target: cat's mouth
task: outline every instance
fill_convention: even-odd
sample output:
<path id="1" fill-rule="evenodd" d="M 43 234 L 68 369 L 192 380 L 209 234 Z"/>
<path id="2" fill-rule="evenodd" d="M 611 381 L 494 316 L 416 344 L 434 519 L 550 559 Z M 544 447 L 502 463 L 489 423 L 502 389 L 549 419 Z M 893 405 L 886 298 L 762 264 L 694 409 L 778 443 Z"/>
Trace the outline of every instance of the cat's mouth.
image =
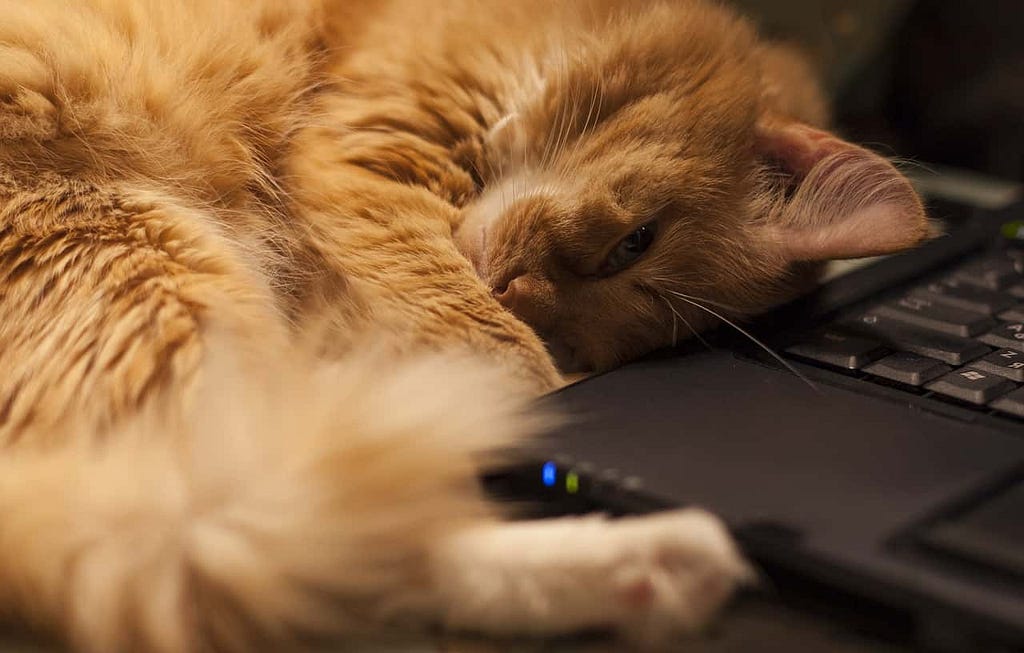
<path id="1" fill-rule="evenodd" d="M 559 343 L 549 343 L 547 345 L 553 360 L 560 371 L 564 373 L 574 373 L 582 371 L 581 366 L 579 366 L 575 360 L 575 353 L 573 349 L 562 345 Z"/>
<path id="2" fill-rule="evenodd" d="M 548 335 L 539 334 L 555 364 L 562 373 L 567 374 L 571 374 L 588 372 L 592 370 L 591 366 L 580 361 L 578 356 L 577 349 L 559 338 Z"/>

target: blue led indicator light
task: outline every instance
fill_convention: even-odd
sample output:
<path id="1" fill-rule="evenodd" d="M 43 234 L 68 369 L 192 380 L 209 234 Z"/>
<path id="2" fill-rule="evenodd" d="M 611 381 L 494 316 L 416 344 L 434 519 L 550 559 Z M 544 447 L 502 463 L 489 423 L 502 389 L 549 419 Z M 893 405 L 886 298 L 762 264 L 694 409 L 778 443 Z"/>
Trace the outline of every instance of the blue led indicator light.
<path id="1" fill-rule="evenodd" d="M 546 462 L 542 468 L 542 481 L 545 486 L 550 487 L 555 486 L 556 482 L 557 470 L 555 462 Z"/>

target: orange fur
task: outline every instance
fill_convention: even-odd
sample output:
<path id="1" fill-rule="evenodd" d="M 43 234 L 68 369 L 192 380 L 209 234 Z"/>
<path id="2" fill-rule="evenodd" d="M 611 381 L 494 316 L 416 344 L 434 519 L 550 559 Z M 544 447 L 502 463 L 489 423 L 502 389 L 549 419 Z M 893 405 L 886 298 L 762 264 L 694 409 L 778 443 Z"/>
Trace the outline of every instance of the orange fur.
<path id="1" fill-rule="evenodd" d="M 492 2 L 205 0 L 0 0 L 0 366 L 0 609 L 66 633 L 76 647 L 89 651 L 251 650 L 259 642 L 283 645 L 408 617 L 445 621 L 445 580 L 431 561 L 435 546 L 494 519 L 473 488 L 481 457 L 531 429 L 504 398 L 518 382 L 537 392 L 561 381 L 540 337 L 569 350 L 575 366 L 607 367 L 668 342 L 677 317 L 699 328 L 710 322 L 665 293 L 677 289 L 749 313 L 787 294 L 791 265 L 811 257 L 854 255 L 877 223 L 903 228 L 871 244 L 871 253 L 911 245 L 923 234 L 920 206 L 878 157 L 836 139 L 825 149 L 855 162 L 839 170 L 804 139 L 778 136 L 822 120 L 825 104 L 790 55 L 758 42 L 752 28 L 728 11 L 702 2 Z M 616 275 L 598 274 L 602 260 L 631 229 L 657 215 L 659 235 L 649 254 Z M 855 221 L 821 223 L 822 205 L 877 186 L 854 173 L 863 167 L 890 191 L 882 205 L 846 202 Z M 729 594 L 740 566 L 717 526 L 703 523 L 722 570 L 714 600 L 693 613 L 705 615 Z M 480 363 L 415 362 L 427 352 L 465 350 L 506 374 L 480 373 Z M 577 612 L 575 626 L 608 625 L 608 605 Z M 469 229 L 485 219 L 495 223 L 485 248 Z M 487 531 L 457 549 L 488 546 Z M 545 632 L 557 632 L 560 621 L 545 614 Z M 529 604 L 504 606 L 529 616 Z"/>

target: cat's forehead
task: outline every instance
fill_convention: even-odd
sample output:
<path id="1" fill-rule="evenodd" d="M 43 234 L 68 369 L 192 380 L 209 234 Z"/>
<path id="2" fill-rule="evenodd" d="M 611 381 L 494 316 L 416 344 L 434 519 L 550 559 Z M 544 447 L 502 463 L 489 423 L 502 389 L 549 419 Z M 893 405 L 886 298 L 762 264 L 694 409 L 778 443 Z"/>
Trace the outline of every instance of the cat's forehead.
<path id="1" fill-rule="evenodd" d="M 637 110 L 637 103 L 660 97 L 671 101 L 669 106 L 659 108 L 661 123 L 680 122 L 709 116 L 726 104 L 726 117 L 737 115 L 729 105 L 754 105 L 761 94 L 757 42 L 754 30 L 747 23 L 719 10 L 712 11 L 705 7 L 670 6 L 664 5 L 636 14 L 626 12 L 582 41 L 552 39 L 548 41 L 550 49 L 538 55 L 540 63 L 532 68 L 529 83 L 539 101 L 526 108 L 539 119 L 555 123 L 563 130 L 577 129 L 620 116 L 624 111 Z"/>
<path id="2" fill-rule="evenodd" d="M 638 67 L 634 76 L 617 75 L 610 79 L 600 70 L 580 61 L 578 68 L 549 76 L 532 101 L 506 115 L 497 125 L 515 122 L 519 150 L 530 154 L 544 165 L 591 165 L 609 156 L 618 157 L 628 169 L 635 157 L 644 161 L 644 168 L 656 168 L 667 162 L 665 157 L 694 156 L 741 156 L 749 149 L 758 115 L 761 90 L 755 75 L 739 66 L 723 63 L 715 73 L 700 80 L 682 79 L 661 69 L 652 71 L 653 78 L 643 79 L 643 67 Z"/>
<path id="3" fill-rule="evenodd" d="M 709 197 L 729 195 L 731 187 L 747 175 L 753 162 L 752 145 L 761 92 L 758 70 L 751 64 L 755 42 L 747 25 L 676 9 L 649 14 L 583 43 L 570 43 L 571 50 L 545 53 L 516 87 L 510 110 L 494 122 L 488 138 L 504 153 L 490 187 L 477 206 L 494 216 L 507 211 L 507 198 L 551 197 L 542 210 L 548 220 L 568 221 L 586 216 L 586 234 L 566 227 L 563 234 L 567 239 L 588 237 L 599 231 L 602 238 L 614 238 L 622 228 L 649 218 L 671 204 L 689 216 L 706 212 Z"/>

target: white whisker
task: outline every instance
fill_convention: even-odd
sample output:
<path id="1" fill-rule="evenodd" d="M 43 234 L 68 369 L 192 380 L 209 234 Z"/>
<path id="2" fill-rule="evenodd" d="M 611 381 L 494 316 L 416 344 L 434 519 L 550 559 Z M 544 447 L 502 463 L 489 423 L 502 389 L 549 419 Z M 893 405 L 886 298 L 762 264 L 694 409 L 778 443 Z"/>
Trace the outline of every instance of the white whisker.
<path id="1" fill-rule="evenodd" d="M 668 292 L 691 305 L 712 315 L 731 327 L 757 345 L 784 367 L 802 381 L 809 387 L 816 392 L 821 392 L 815 385 L 794 367 L 773 350 L 751 334 L 732 321 L 720 314 L 695 301 L 688 296 L 678 292 L 669 290 Z"/>
<path id="2" fill-rule="evenodd" d="M 696 339 L 705 347 L 710 350 L 714 349 L 682 314 L 678 311 L 668 298 L 662 295 L 658 295 L 666 302 L 673 314 L 673 348 L 676 344 L 676 322 L 677 318 L 683 322 L 691 332 Z"/>
<path id="3" fill-rule="evenodd" d="M 563 139 L 569 134 L 573 118 L 573 114 L 576 110 L 576 99 L 572 85 L 571 85 L 569 53 L 563 49 L 562 52 L 562 58 L 563 74 L 566 81 L 567 89 L 567 95 L 566 102 L 563 104 L 564 112 L 560 114 L 560 120 L 557 126 L 556 137 L 551 154 L 551 159 L 546 167 L 550 167 L 564 148 Z"/>
<path id="4" fill-rule="evenodd" d="M 712 306 L 725 310 L 738 313 L 742 311 L 734 306 L 702 297 L 686 293 L 686 297 L 703 303 Z M 651 277 L 650 280 L 664 284 L 664 290 L 668 292 L 676 293 L 677 291 L 672 290 L 670 286 L 682 285 L 664 277 Z"/>
<path id="5" fill-rule="evenodd" d="M 559 103 L 554 120 L 550 126 L 546 138 L 544 151 L 541 160 L 541 168 L 548 168 L 550 162 L 553 158 L 552 153 L 556 133 L 560 133 L 560 130 L 566 106 L 564 103 Z M 555 64 L 555 70 L 551 70 L 551 77 L 554 81 L 561 75 L 563 71 L 558 69 L 559 64 Z M 565 54 L 563 50 L 559 50 L 559 54 L 564 58 Z M 567 68 L 567 64 L 563 66 Z"/>
<path id="6" fill-rule="evenodd" d="M 676 347 L 678 340 L 678 318 L 680 317 L 678 313 L 667 298 L 660 296 L 663 301 L 668 305 L 673 316 L 672 331 L 672 348 Z"/>
<path id="7" fill-rule="evenodd" d="M 592 92 L 587 114 L 577 142 L 578 143 L 587 136 L 591 121 L 594 116 L 598 94 L 596 87 Z"/>

